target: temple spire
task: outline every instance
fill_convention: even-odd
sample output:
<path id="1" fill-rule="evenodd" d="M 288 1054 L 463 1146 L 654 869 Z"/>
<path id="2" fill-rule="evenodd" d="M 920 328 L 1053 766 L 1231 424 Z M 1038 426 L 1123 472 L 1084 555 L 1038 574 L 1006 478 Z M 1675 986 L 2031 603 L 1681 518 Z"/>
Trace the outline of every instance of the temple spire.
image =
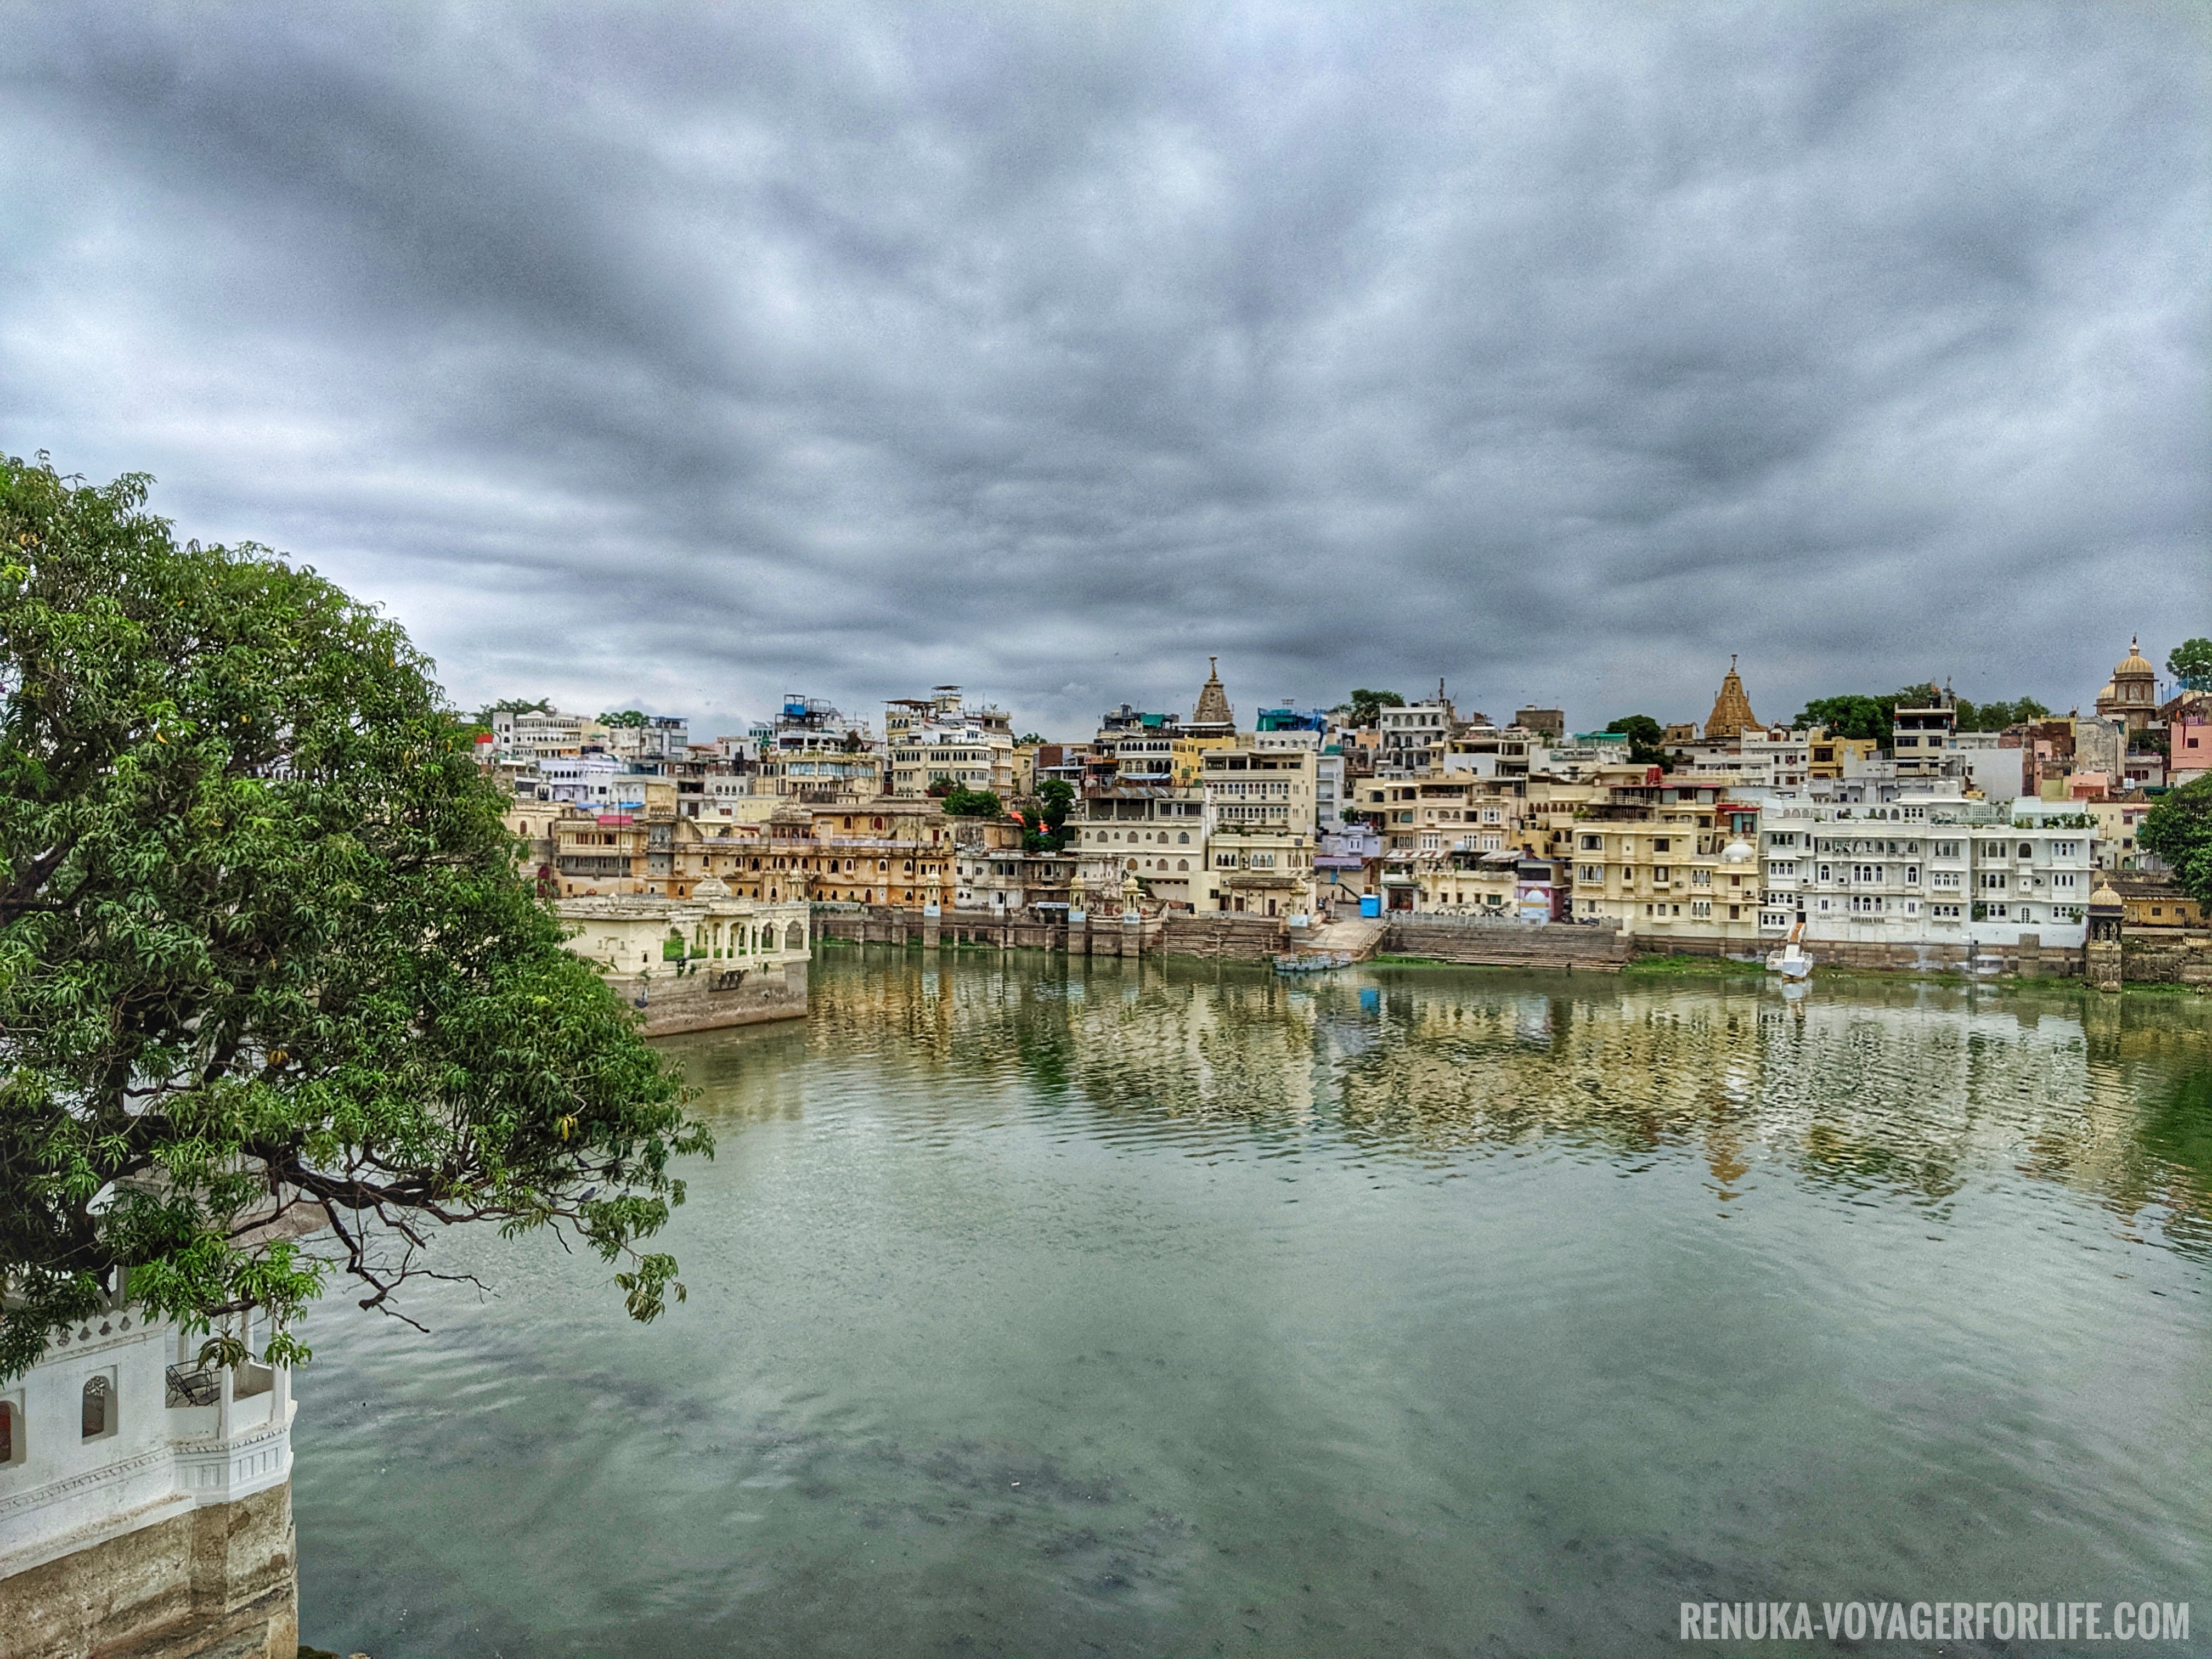
<path id="1" fill-rule="evenodd" d="M 1724 678 L 1703 733 L 1706 740 L 1737 738 L 1746 729 L 1760 729 L 1760 724 L 1751 708 L 1737 671 L 1737 657 L 1732 653 L 1729 669 Z"/>
<path id="2" fill-rule="evenodd" d="M 1209 676 L 1200 691 L 1194 715 L 1194 724 L 1233 726 L 1233 713 L 1218 672 L 1218 659 L 1209 655 Z"/>

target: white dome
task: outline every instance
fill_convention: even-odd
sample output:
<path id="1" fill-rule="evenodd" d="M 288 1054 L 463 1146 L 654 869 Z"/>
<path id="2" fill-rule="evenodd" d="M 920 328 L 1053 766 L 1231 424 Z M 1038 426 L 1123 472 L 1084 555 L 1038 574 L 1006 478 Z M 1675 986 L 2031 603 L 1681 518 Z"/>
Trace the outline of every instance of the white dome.
<path id="1" fill-rule="evenodd" d="M 1728 864 L 1741 864 L 1750 861 L 1755 855 L 1755 849 L 1748 841 L 1739 838 L 1728 842 L 1721 853 L 1722 860 Z"/>
<path id="2" fill-rule="evenodd" d="M 715 900 L 730 898 L 733 896 L 731 888 L 719 878 L 710 875 L 694 884 L 691 890 L 691 896 L 697 899 Z"/>

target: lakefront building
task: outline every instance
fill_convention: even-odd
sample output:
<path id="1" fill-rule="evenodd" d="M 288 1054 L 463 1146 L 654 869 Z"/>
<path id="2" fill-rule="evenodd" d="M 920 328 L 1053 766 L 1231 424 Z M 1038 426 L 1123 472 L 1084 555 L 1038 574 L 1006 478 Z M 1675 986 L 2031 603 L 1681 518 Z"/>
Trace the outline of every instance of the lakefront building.
<path id="1" fill-rule="evenodd" d="M 2094 817 L 2030 799 L 1994 802 L 1955 797 L 1841 807 L 1793 803 L 1769 808 L 1760 822 L 1765 899 L 1761 932 L 1778 937 L 1802 920 L 1808 941 L 1901 947 L 1947 946 L 1965 955 L 1981 946 L 2080 947 L 2087 939 L 2087 908 L 2094 878 Z"/>
<path id="2" fill-rule="evenodd" d="M 287 1369 L 251 1362 L 234 1368 L 202 1366 L 197 1356 L 203 1339 L 145 1316 L 128 1300 L 127 1283 L 100 1312 L 59 1334 L 47 1354 L 22 1375 L 0 1384 L 0 1650 L 13 1659 L 75 1659 L 86 1654 L 221 1654 L 241 1659 L 292 1659 L 298 1649 L 295 1542 L 290 1502 L 294 1405 Z M 231 1328 L 253 1353 L 265 1347 L 266 1327 L 252 1322 Z"/>
<path id="3" fill-rule="evenodd" d="M 641 894 L 562 899 L 556 910 L 570 931 L 568 949 L 593 963 L 617 995 L 639 1010 L 649 1036 L 805 1016 L 807 1006 L 811 906 L 803 896 L 763 902 L 739 896 L 720 877 L 708 876 L 695 883 L 684 900 Z"/>

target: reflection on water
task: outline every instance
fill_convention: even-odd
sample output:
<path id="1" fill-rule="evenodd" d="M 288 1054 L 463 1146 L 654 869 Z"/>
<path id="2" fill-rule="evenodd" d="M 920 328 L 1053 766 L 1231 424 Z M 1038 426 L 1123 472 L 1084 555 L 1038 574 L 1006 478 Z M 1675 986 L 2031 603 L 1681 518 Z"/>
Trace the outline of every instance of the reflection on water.
<path id="1" fill-rule="evenodd" d="M 678 1041 L 721 1143 L 674 1230 L 692 1300 L 649 1332 L 624 1326 L 597 1264 L 478 1240 L 457 1251 L 504 1286 L 495 1303 L 434 1297 L 434 1339 L 324 1312 L 303 1393 L 299 1477 L 306 1635 L 379 1654 L 1670 1652 L 1680 1600 L 2185 1597 L 2204 1577 L 2212 1504 L 2204 1293 L 2212 1187 L 2212 1012 L 2193 1001 L 1872 984 L 1785 999 L 1758 980 L 1686 984 L 1382 968 L 1291 983 L 1246 968 L 847 951 L 818 963 L 809 1022 Z"/>
<path id="2" fill-rule="evenodd" d="M 1681 1148 L 1701 1154 L 1724 1194 L 1751 1158 L 1784 1163 L 1807 1182 L 1870 1186 L 1940 1202 L 1974 1171 L 2007 1169 L 2077 1187 L 2185 1248 L 2204 1249 L 2212 1172 L 2212 1010 L 2176 1000 L 1863 983 L 1791 1000 L 1756 978 L 1688 988 L 1601 976 L 1544 980 L 1444 970 L 1377 969 L 1313 983 L 1188 964 L 1101 964 L 1070 977 L 1028 956 L 953 970 L 921 969 L 887 953 L 865 974 L 844 958 L 818 989 L 807 1049 L 818 1059 L 870 1060 L 944 1081 L 1019 1071 L 1042 1108 L 1075 1099 L 1101 1114 L 1097 1133 L 1205 1143 L 1212 1139 L 1430 1159 L 1533 1144 L 1613 1159 Z M 751 1056 L 704 1042 L 699 1057 L 702 1079 L 734 1078 Z"/>

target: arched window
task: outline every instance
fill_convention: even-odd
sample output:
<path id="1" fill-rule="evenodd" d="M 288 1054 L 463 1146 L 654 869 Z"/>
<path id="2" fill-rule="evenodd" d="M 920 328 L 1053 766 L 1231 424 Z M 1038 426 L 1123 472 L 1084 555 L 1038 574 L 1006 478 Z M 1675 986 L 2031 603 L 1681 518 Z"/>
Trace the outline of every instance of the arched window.
<path id="1" fill-rule="evenodd" d="M 1187 872 L 1189 867 L 1188 860 L 1178 860 L 1176 867 L 1179 871 Z"/>
<path id="2" fill-rule="evenodd" d="M 113 1405 L 111 1380 L 105 1373 L 88 1378 L 82 1391 L 82 1437 L 87 1440 L 107 1435 L 113 1426 Z"/>
<path id="3" fill-rule="evenodd" d="M 1190 837 L 1187 831 L 1179 834 L 1177 839 L 1177 845 L 1188 845 Z"/>
<path id="4" fill-rule="evenodd" d="M 794 951 L 805 949 L 805 932 L 803 925 L 794 920 L 786 930 L 785 950 Z"/>

